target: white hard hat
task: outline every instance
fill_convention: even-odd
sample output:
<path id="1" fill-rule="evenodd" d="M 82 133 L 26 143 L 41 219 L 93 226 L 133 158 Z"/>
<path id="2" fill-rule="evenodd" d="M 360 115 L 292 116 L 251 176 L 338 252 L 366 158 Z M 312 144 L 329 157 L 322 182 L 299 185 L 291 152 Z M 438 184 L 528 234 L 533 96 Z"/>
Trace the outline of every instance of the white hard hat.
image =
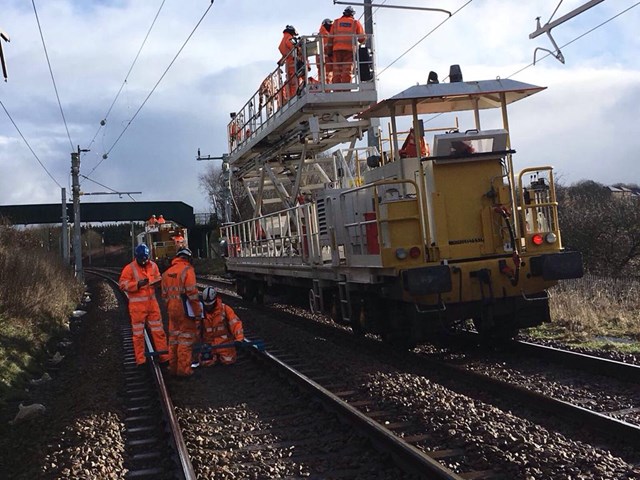
<path id="1" fill-rule="evenodd" d="M 215 288 L 211 286 L 209 286 L 204 289 L 202 295 L 203 304 L 209 306 L 216 302 L 217 295 L 217 292 Z"/>

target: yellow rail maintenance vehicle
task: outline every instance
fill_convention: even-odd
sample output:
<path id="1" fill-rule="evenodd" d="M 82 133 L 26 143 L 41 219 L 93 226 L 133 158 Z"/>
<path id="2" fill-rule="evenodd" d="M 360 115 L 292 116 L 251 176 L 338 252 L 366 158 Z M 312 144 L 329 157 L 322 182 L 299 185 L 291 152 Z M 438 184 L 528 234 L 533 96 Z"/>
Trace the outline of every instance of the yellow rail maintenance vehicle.
<path id="1" fill-rule="evenodd" d="M 188 246 L 188 236 L 187 229 L 170 220 L 165 220 L 161 214 L 157 219 L 153 217 L 145 223 L 145 231 L 138 235 L 138 244 L 142 243 L 146 243 L 150 250 L 150 258 L 158 264 L 159 268 L 163 271 L 170 265 L 171 260 L 181 246 Z"/>
<path id="2" fill-rule="evenodd" d="M 562 246 L 552 166 L 545 165 L 514 171 L 507 105 L 542 91 L 541 87 L 509 79 L 462 81 L 461 75 L 451 75 L 452 82 L 418 84 L 388 99 L 378 102 L 371 51 L 355 47 L 353 82 L 337 84 L 323 81 L 322 43 L 315 37 L 301 37 L 298 55 L 318 70 L 318 80 L 308 80 L 313 70 L 302 71 L 297 96 L 287 99 L 282 88 L 272 90 L 272 110 L 257 109 L 259 90 L 229 124 L 229 164 L 232 174 L 243 182 L 255 211 L 252 218 L 222 227 L 221 237 L 227 242 L 227 269 L 236 276 L 238 292 L 245 298 L 261 301 L 264 294 L 289 291 L 299 298 L 302 288 L 312 310 L 331 314 L 335 320 L 350 325 L 355 332 L 371 332 L 396 345 L 409 346 L 472 322 L 479 332 L 491 338 L 510 338 L 520 329 L 550 321 L 548 290 L 560 280 L 583 276 L 581 253 L 566 251 Z M 469 111 L 470 129 L 437 129 L 430 144 L 424 141 L 424 115 Z M 376 147 L 356 147 L 364 132 L 383 118 L 389 118 L 390 139 Z M 487 129 L 480 115 L 490 108 L 495 126 Z M 275 86 L 284 84 L 277 69 L 269 77 Z M 409 119 L 410 131 L 401 133 L 396 126 Z"/>

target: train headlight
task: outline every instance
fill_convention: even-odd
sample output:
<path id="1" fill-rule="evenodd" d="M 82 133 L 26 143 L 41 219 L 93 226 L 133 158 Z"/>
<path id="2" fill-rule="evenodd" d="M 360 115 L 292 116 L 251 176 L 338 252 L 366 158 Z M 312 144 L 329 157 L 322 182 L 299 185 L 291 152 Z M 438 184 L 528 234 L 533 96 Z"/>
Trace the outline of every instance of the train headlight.
<path id="1" fill-rule="evenodd" d="M 550 244 L 552 244 L 556 242 L 557 241 L 557 237 L 555 233 L 551 232 L 549 232 L 545 237 L 546 242 Z"/>
<path id="2" fill-rule="evenodd" d="M 542 245 L 544 241 L 544 239 L 542 235 L 540 234 L 534 234 L 531 239 L 534 245 Z"/>
<path id="3" fill-rule="evenodd" d="M 396 258 L 400 260 L 403 260 L 407 258 L 407 251 L 403 248 L 397 248 L 395 254 L 396 254 Z"/>
<path id="4" fill-rule="evenodd" d="M 409 256 L 414 259 L 419 257 L 421 253 L 420 248 L 416 246 L 415 246 L 411 248 L 409 252 Z"/>

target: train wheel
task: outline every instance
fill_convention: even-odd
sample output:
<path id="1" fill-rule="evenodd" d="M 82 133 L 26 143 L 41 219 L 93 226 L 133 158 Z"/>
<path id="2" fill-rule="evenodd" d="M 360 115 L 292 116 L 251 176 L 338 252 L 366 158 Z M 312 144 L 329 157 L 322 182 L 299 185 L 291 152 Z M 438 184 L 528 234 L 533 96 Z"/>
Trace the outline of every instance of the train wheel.
<path id="1" fill-rule="evenodd" d="M 495 345 L 512 340 L 518 333 L 518 328 L 511 326 L 511 316 L 496 316 L 490 321 L 485 321 L 479 317 L 474 317 L 473 321 L 474 325 L 480 336 L 482 344 Z"/>
<path id="2" fill-rule="evenodd" d="M 357 336 L 363 336 L 365 332 L 365 320 L 366 322 L 365 308 L 362 300 L 357 300 L 352 303 L 351 310 L 352 310 L 350 322 L 350 326 L 353 333 Z"/>
<path id="3" fill-rule="evenodd" d="M 412 340 L 408 332 L 401 330 L 395 330 L 397 331 L 383 332 L 382 337 L 383 342 L 396 349 L 401 350 L 408 350 L 414 348 L 416 345 L 415 341 Z"/>
<path id="4" fill-rule="evenodd" d="M 316 314 L 321 313 L 320 310 L 317 300 L 317 299 L 313 290 L 314 289 L 309 289 L 308 298 L 309 296 L 309 309 L 311 313 Z"/>
<path id="5" fill-rule="evenodd" d="M 329 312 L 331 318 L 335 323 L 343 325 L 345 324 L 342 315 L 337 291 L 331 297 Z"/>

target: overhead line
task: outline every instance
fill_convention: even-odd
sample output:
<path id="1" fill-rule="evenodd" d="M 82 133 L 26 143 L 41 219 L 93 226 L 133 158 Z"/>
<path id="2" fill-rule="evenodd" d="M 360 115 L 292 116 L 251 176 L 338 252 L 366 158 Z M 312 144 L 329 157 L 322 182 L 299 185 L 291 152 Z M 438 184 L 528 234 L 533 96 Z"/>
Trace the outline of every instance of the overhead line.
<path id="1" fill-rule="evenodd" d="M 452 18 L 464 8 L 470 4 L 474 0 L 468 0 L 467 2 L 455 11 L 448 17 L 437 25 L 420 39 L 409 48 L 405 51 L 392 62 L 382 69 L 377 75 L 378 78 L 383 73 L 413 49 L 444 24 Z"/>
<path id="2" fill-rule="evenodd" d="M 101 160 L 89 173 L 89 175 L 95 171 L 108 156 L 115 147 L 133 121 L 145 105 L 167 73 L 178 57 L 205 17 L 213 5 L 216 0 L 211 0 L 211 3 L 193 29 L 165 70 L 150 92 L 129 121 L 123 130 L 109 149 L 103 156 Z"/>
<path id="3" fill-rule="evenodd" d="M 130 67 L 120 88 L 110 106 L 107 112 L 101 122 L 99 127 L 89 145 L 87 148 L 90 148 L 94 142 L 98 134 L 104 125 L 111 111 L 123 89 L 131 73 L 150 34 L 161 11 L 166 0 L 162 0 L 162 2 L 153 20 L 141 45 Z"/>
<path id="4" fill-rule="evenodd" d="M 590 29 L 561 46 L 558 50 L 560 50 L 566 47 L 589 34 L 620 16 L 626 13 L 632 9 L 640 5 L 640 1 L 632 5 L 610 18 Z M 534 62 L 531 63 L 513 73 L 505 78 L 510 78 L 520 73 L 530 67 L 534 65 Z M 552 55 L 552 53 L 548 53 L 539 59 L 538 58 L 538 62 Z"/>
<path id="5" fill-rule="evenodd" d="M 35 3 L 35 0 L 32 0 L 32 3 L 38 27 L 40 34 L 45 55 L 50 73 L 59 107 L 66 131 L 70 144 L 71 150 L 74 151 L 73 143 L 71 139 L 67 123 L 62 106 L 59 95 L 47 50 L 46 45 L 38 15 L 37 10 Z"/>
<path id="6" fill-rule="evenodd" d="M 51 179 L 55 182 L 60 189 L 64 188 L 60 184 L 52 175 L 39 158 L 30 145 L 15 122 L 6 108 L 3 102 L 0 99 L 0 104 L 9 118 L 11 122 L 20 135 L 24 142 L 40 165 Z"/>

